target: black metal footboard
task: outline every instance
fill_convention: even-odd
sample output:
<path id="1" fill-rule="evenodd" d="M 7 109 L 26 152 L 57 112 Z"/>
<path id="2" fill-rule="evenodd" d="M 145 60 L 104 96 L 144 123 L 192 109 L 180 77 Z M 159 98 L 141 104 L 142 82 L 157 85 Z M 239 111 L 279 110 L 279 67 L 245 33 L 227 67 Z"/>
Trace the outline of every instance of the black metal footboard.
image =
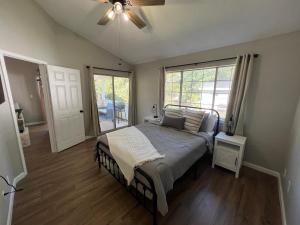
<path id="1" fill-rule="evenodd" d="M 109 147 L 101 142 L 98 142 L 96 148 L 96 158 L 98 162 L 99 168 L 102 166 L 106 168 L 109 173 L 119 182 L 126 187 L 129 192 L 143 205 L 145 209 L 151 213 L 153 220 L 153 225 L 157 225 L 157 195 L 154 183 L 152 179 L 146 172 L 139 168 L 135 168 L 135 175 L 133 181 L 129 187 L 127 184 L 127 182 L 118 165 L 109 152 Z M 214 130 L 213 138 L 218 134 L 220 117 L 218 112 L 214 109 L 195 107 L 188 106 L 170 105 L 166 105 L 165 108 L 170 107 L 187 108 L 204 110 L 209 111 L 216 114 L 217 119 Z M 198 165 L 202 159 L 201 156 L 191 167 L 186 173 L 193 169 L 194 173 L 194 177 L 197 178 L 197 171 Z"/>
<path id="2" fill-rule="evenodd" d="M 101 165 L 106 168 L 107 171 L 120 183 L 127 188 L 127 189 L 143 206 L 147 211 L 149 211 L 152 216 L 153 221 L 153 225 L 157 225 L 157 196 L 153 180 L 146 172 L 139 168 L 136 168 L 134 178 L 132 184 L 128 187 L 127 182 L 118 165 L 111 155 L 106 152 L 104 148 L 108 149 L 109 147 L 98 141 L 96 149 L 96 158 L 98 162 L 99 168 L 101 168 Z"/>

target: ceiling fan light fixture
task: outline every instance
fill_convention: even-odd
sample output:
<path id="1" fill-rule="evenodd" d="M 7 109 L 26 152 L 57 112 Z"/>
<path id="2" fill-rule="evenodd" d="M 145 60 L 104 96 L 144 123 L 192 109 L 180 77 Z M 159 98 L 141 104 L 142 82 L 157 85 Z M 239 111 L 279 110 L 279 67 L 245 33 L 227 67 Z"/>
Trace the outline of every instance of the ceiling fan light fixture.
<path id="1" fill-rule="evenodd" d="M 114 5 L 114 9 L 115 13 L 119 14 L 123 12 L 123 6 L 120 2 L 116 2 Z"/>
<path id="2" fill-rule="evenodd" d="M 124 20 L 127 21 L 129 20 L 129 18 L 126 12 L 124 12 L 123 15 Z"/>
<path id="3" fill-rule="evenodd" d="M 115 12 L 113 10 L 109 12 L 108 17 L 109 19 L 113 20 L 115 15 Z"/>

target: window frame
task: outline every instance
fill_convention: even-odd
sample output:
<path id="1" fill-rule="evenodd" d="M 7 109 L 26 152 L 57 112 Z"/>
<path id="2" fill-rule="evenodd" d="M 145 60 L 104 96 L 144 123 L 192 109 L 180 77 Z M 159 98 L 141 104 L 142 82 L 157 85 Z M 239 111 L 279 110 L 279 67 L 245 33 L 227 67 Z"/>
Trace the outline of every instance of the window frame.
<path id="1" fill-rule="evenodd" d="M 132 93 L 130 92 L 132 91 L 130 87 L 132 81 L 132 77 L 128 75 L 124 75 L 116 73 L 112 71 L 111 73 L 104 72 L 102 73 L 98 72 L 94 72 L 92 82 L 95 82 L 95 75 L 96 76 L 103 76 L 110 77 L 112 80 L 112 87 L 113 115 L 113 123 L 114 127 L 115 128 L 103 131 L 102 131 L 100 122 L 101 122 L 99 117 L 101 117 L 97 109 L 98 126 L 100 131 L 100 134 L 105 134 L 109 132 L 116 131 L 116 130 L 131 126 L 130 118 L 132 111 L 131 107 L 129 106 L 133 103 L 130 102 L 132 101 L 130 97 Z M 116 104 L 115 93 L 115 78 L 124 78 L 128 79 L 129 85 L 128 98 L 129 96 L 128 103 L 128 113 L 127 118 L 128 116 L 127 122 L 128 124 L 123 126 L 117 127 L 116 120 L 116 107 L 115 102 Z M 94 84 L 94 94 L 97 95 L 96 90 L 95 83 Z"/>
<path id="2" fill-rule="evenodd" d="M 220 68 L 229 67 L 233 67 L 231 82 L 230 86 L 229 97 L 230 95 L 231 87 L 233 79 L 236 63 L 232 62 L 231 63 L 215 65 L 207 66 L 200 67 L 186 68 L 175 70 L 167 70 L 165 71 L 164 84 L 164 107 L 166 104 L 165 100 L 166 98 L 166 92 L 167 74 L 170 73 L 180 73 L 180 83 L 179 81 L 180 87 L 179 98 L 178 105 L 180 106 L 184 106 L 186 105 L 182 105 L 182 94 L 184 79 L 184 72 L 189 71 L 202 70 L 211 69 L 215 69 L 215 76 L 213 82 L 214 82 L 214 86 L 212 92 L 212 99 L 211 108 L 216 110 L 215 107 L 215 103 L 217 91 L 217 86 L 219 70 Z M 220 120 L 225 120 L 226 114 L 225 117 L 220 116 Z M 227 109 L 228 104 L 229 100 L 228 98 L 226 109 Z M 172 96 L 173 92 L 168 93 Z M 191 94 L 194 92 L 190 91 L 192 92 L 186 92 Z M 200 101 L 199 103 L 200 107 L 202 107 Z M 203 91 L 201 92 L 201 96 L 202 98 Z M 195 81 L 191 81 L 192 84 Z M 189 104 L 192 105 L 192 103 Z"/>

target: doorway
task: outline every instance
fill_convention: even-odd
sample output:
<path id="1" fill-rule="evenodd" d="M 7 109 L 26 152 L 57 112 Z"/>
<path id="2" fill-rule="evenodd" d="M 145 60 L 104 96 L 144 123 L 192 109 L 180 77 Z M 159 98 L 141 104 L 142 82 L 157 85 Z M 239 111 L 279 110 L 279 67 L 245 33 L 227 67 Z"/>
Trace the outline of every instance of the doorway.
<path id="1" fill-rule="evenodd" d="M 39 146 L 44 145 L 48 152 L 51 153 L 51 149 L 49 133 L 49 128 L 48 126 L 45 106 L 44 85 L 41 78 L 40 68 L 40 64 L 10 57 L 4 55 L 4 60 L 12 98 L 13 112 L 14 110 L 17 127 L 17 131 L 19 135 L 23 149 L 25 157 L 32 153 L 34 149 L 39 149 Z M 27 166 L 29 171 L 32 170 L 31 164 L 29 162 Z"/>
<path id="2" fill-rule="evenodd" d="M 120 128 L 125 127 L 129 125 L 128 121 L 129 111 L 129 105 L 130 87 L 129 89 L 130 79 L 127 77 L 123 77 L 108 75 L 102 75 L 94 74 L 94 82 L 97 104 L 97 108 L 99 124 L 101 132 L 106 132 Z"/>

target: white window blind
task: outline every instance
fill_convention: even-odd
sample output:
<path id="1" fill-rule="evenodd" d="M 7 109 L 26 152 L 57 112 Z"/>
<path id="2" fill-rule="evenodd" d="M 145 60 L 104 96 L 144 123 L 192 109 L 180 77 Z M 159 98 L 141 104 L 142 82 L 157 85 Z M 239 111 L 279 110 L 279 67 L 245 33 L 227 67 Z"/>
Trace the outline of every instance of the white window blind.
<path id="1" fill-rule="evenodd" d="M 192 69 L 188 69 L 177 71 L 167 71 L 165 78 L 165 104 L 171 104 L 182 105 L 206 108 L 212 108 L 216 110 L 220 113 L 220 118 L 225 118 L 226 112 L 231 86 L 235 65 L 231 63 L 230 65 L 210 67 L 204 68 Z"/>

